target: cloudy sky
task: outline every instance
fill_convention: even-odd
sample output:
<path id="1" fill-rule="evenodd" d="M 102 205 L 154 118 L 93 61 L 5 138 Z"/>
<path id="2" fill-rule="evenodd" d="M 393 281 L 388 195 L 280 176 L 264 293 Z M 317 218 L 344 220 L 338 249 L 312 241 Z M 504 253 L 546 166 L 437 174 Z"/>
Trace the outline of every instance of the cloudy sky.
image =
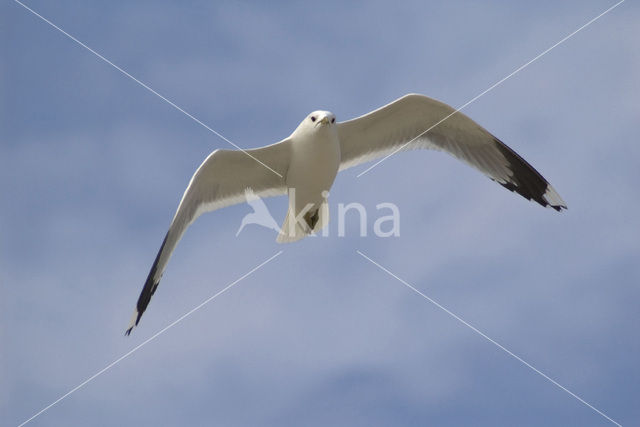
<path id="1" fill-rule="evenodd" d="M 185 234 L 140 325 L 129 338 L 122 336 L 141 288 L 187 182 L 207 153 L 230 145 L 11 0 L 0 5 L 0 172 L 3 200 L 0 212 L 0 425 L 17 425 L 282 249 L 280 256 L 32 421 L 31 425 L 223 425 L 227 426 L 338 425 L 611 425 L 610 421 L 512 357 L 357 254 L 359 250 L 617 422 L 639 425 L 640 295 L 640 150 L 636 131 L 640 117 L 640 7 L 629 0 L 467 107 L 465 112 L 525 157 L 552 182 L 570 208 L 561 214 L 524 200 L 441 152 L 400 153 L 358 179 L 364 165 L 339 175 L 330 197 L 335 220 L 338 203 L 361 202 L 369 211 L 368 231 L 372 232 L 378 203 L 394 202 L 402 212 L 399 238 L 359 237 L 357 216 L 347 218 L 347 238 L 338 238 L 336 220 L 329 225 L 330 236 L 283 246 L 275 243 L 275 232 L 252 225 L 234 237 L 248 206 L 238 205 L 201 217 Z M 616 0 L 517 2 L 269 2 L 52 2 L 29 0 L 27 5 L 236 144 L 249 149 L 284 139 L 312 109 L 330 109 L 342 120 L 358 116 L 410 92 L 423 93 L 459 107 L 614 4 Z M 285 198 L 265 201 L 279 222 L 285 214 Z"/>

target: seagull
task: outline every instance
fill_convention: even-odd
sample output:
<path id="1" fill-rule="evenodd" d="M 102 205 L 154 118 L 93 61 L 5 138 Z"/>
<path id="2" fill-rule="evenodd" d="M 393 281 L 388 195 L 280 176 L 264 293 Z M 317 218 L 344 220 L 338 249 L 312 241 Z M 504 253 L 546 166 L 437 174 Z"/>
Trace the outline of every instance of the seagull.
<path id="1" fill-rule="evenodd" d="M 478 170 L 507 189 L 539 204 L 560 211 L 567 205 L 545 178 L 518 154 L 466 115 L 439 101 L 419 94 L 408 94 L 378 109 L 352 120 L 337 122 L 334 114 L 328 111 L 315 111 L 306 116 L 290 136 L 274 144 L 250 150 L 215 150 L 201 164 L 189 182 L 143 287 L 130 324 L 124 334 L 129 335 L 140 319 L 155 292 L 172 253 L 186 230 L 201 214 L 245 201 L 244 191 L 250 187 L 260 198 L 288 194 L 289 200 L 287 213 L 277 239 L 281 243 L 296 241 L 325 227 L 329 219 L 327 204 L 328 193 L 338 172 L 360 164 L 387 156 L 401 150 L 432 149 L 444 151 Z"/>
<path id="2" fill-rule="evenodd" d="M 250 188 L 245 190 L 245 197 L 247 202 L 254 211 L 244 216 L 241 222 L 241 224 L 236 234 L 236 238 L 247 224 L 256 224 L 273 230 L 280 233 L 280 229 L 274 218 L 271 215 L 266 205 L 262 199 L 254 193 L 252 189 Z"/>

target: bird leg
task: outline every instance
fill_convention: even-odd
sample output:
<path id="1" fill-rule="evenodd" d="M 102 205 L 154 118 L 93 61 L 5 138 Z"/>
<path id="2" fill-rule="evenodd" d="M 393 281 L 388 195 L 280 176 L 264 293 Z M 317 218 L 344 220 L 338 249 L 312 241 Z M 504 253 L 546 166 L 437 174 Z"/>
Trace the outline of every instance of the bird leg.
<path id="1" fill-rule="evenodd" d="M 307 225 L 309 226 L 310 230 L 313 230 L 319 219 L 319 209 L 316 209 L 312 211 L 311 210 L 307 212 L 304 216 L 304 219 Z"/>

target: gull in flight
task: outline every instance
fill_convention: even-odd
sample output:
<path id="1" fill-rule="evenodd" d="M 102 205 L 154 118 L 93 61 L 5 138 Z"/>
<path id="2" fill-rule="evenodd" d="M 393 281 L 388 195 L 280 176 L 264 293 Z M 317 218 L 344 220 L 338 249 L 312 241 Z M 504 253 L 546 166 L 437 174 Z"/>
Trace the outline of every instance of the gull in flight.
<path id="1" fill-rule="evenodd" d="M 214 150 L 202 163 L 189 182 L 150 271 L 138 300 L 127 334 L 137 325 L 158 285 L 172 253 L 188 226 L 203 213 L 243 202 L 245 190 L 249 188 L 260 197 L 289 195 L 288 210 L 277 239 L 280 243 L 296 241 L 323 228 L 328 222 L 327 197 L 338 171 L 389 155 L 397 151 L 424 148 L 444 151 L 472 166 L 506 188 L 542 205 L 559 211 L 566 208 L 566 204 L 544 177 L 518 154 L 466 115 L 437 100 L 419 94 L 410 94 L 360 117 L 343 122 L 337 122 L 333 113 L 326 111 L 315 111 L 308 115 L 288 137 L 277 143 L 260 148 L 243 151 L 229 150 Z"/>

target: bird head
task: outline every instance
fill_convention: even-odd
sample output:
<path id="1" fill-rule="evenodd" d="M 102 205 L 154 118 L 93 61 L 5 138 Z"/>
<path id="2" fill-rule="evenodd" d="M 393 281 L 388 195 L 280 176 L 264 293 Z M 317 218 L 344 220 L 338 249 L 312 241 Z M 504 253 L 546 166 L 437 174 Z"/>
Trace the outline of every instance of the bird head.
<path id="1" fill-rule="evenodd" d="M 335 126 L 336 120 L 334 114 L 328 111 L 323 111 L 319 110 L 311 113 L 302 121 L 296 130 L 296 132 L 315 132 L 320 131 L 325 129 L 329 129 Z"/>

